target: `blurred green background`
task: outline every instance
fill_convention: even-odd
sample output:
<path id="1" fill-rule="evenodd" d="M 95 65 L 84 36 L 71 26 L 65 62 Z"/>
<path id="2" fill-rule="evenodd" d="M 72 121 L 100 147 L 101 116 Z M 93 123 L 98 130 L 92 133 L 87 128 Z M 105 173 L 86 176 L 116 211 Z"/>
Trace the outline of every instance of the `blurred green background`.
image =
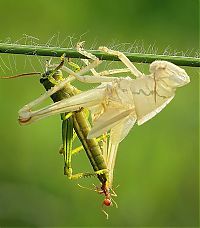
<path id="1" fill-rule="evenodd" d="M 48 118 L 26 127 L 21 127 L 17 122 L 17 111 L 25 104 L 34 99 L 44 92 L 37 78 L 28 78 L 5 81 L 0 81 L 0 102 L 1 106 L 0 135 L 0 226 L 39 227 L 49 226 L 78 227 L 143 227 L 147 226 L 158 227 L 198 227 L 198 208 L 198 127 L 198 98 L 199 76 L 198 69 L 186 67 L 184 68 L 191 77 L 191 83 L 183 88 L 178 89 L 175 99 L 159 115 L 140 127 L 135 126 L 127 138 L 121 143 L 118 154 L 115 172 L 114 186 L 120 185 L 116 190 L 118 195 L 116 199 L 119 209 L 113 207 L 107 209 L 110 216 L 107 222 L 101 210 L 101 205 L 103 197 L 94 192 L 79 188 L 77 183 L 90 188 L 94 182 L 98 186 L 98 181 L 94 178 L 75 181 L 68 180 L 63 174 L 63 158 L 59 155 L 58 150 L 61 143 L 61 134 L 60 117 L 56 116 Z M 80 40 L 86 40 L 86 48 L 103 45 L 111 46 L 121 50 L 131 50 L 154 53 L 174 53 L 194 56 L 198 48 L 198 29 L 199 0 L 169 0 L 165 1 L 155 0 L 120 0 L 116 1 L 68 0 L 49 1 L 45 0 L 24 1 L 0 0 L 1 12 L 0 16 L 1 26 L 0 38 L 1 42 L 11 42 L 44 44 L 49 41 L 49 45 L 68 47 Z M 12 75 L 36 70 L 41 71 L 45 58 L 6 55 L 0 54 L 0 75 Z M 84 153 L 73 158 L 74 172 L 92 170 Z M 147 74 L 149 65 L 137 64 L 138 68 Z M 29 36 L 39 38 L 34 39 Z"/>

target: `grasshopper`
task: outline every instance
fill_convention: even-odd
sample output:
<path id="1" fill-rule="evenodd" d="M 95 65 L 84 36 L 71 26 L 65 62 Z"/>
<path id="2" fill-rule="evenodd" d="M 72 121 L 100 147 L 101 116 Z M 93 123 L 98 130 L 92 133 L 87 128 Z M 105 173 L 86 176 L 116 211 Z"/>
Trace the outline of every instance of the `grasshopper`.
<path id="1" fill-rule="evenodd" d="M 104 145 L 103 156 L 107 166 L 108 174 L 107 180 L 102 186 L 99 192 L 104 194 L 105 198 L 103 204 L 107 206 L 111 205 L 112 196 L 111 192 L 112 188 L 113 172 L 118 148 L 119 144 L 127 135 L 136 122 L 140 125 L 151 119 L 161 111 L 165 106 L 171 102 L 175 95 L 176 89 L 189 83 L 190 79 L 186 72 L 181 68 L 172 63 L 165 61 L 155 61 L 150 64 L 150 74 L 146 75 L 139 71 L 122 52 L 111 50 L 106 47 L 100 47 L 99 50 L 111 54 L 115 55 L 125 64 L 126 68 L 122 69 L 114 69 L 98 73 L 93 70 L 93 76 L 84 74 L 94 68 L 102 62 L 95 56 L 89 53 L 82 48 L 82 44 L 79 44 L 78 51 L 87 58 L 92 59 L 82 71 L 75 72 L 65 66 L 65 70 L 70 76 L 59 83 L 35 100 L 29 103 L 19 110 L 19 122 L 22 124 L 29 124 L 51 115 L 68 112 L 76 112 L 83 108 L 89 109 L 93 117 L 93 126 L 87 135 L 87 139 L 97 138 L 106 132 L 110 131 L 110 138 L 108 142 L 108 146 Z M 86 83 L 101 83 L 101 85 L 93 89 L 75 95 L 69 98 L 61 100 L 44 108 L 35 111 L 31 109 L 62 89 L 75 78 L 80 81 Z M 121 73 L 130 72 L 135 78 L 125 77 L 114 77 L 109 75 Z"/>
<path id="2" fill-rule="evenodd" d="M 57 91 L 61 90 L 71 79 L 69 78 L 63 81 L 32 102 L 24 106 L 19 112 L 19 121 L 24 124 L 28 124 L 51 115 L 67 112 L 73 112 L 82 108 L 86 108 L 90 109 L 93 117 L 93 126 L 86 138 L 90 139 L 99 136 L 106 132 L 110 131 L 109 148 L 103 152 L 107 164 L 108 174 L 108 180 L 105 185 L 102 185 L 102 190 L 106 197 L 106 201 L 111 202 L 111 191 L 112 187 L 113 173 L 117 151 L 120 142 L 127 136 L 131 129 L 136 124 L 141 125 L 155 116 L 172 101 L 175 95 L 176 89 L 189 83 L 190 79 L 185 70 L 167 61 L 155 61 L 150 64 L 150 74 L 146 75 L 139 71 L 127 57 L 122 53 L 117 51 L 111 50 L 106 47 L 100 47 L 99 50 L 106 53 L 118 56 L 118 57 L 126 67 L 125 69 L 114 69 L 98 73 L 94 72 L 94 76 L 77 73 L 66 67 L 65 71 L 81 82 L 86 83 L 102 83 L 93 89 L 81 93 L 38 110 L 32 110 L 32 108 L 46 99 Z M 83 55 L 93 60 L 87 67 L 91 69 L 100 64 L 100 60 L 83 49 L 80 44 L 78 51 Z M 124 72 L 129 72 L 135 77 L 115 77 L 109 75 L 111 75 Z"/>
<path id="3" fill-rule="evenodd" d="M 94 190 L 100 194 L 104 194 L 105 198 L 103 201 L 102 206 L 111 206 L 113 201 L 116 207 L 118 207 L 112 196 L 117 196 L 112 187 L 113 177 L 113 173 L 115 162 L 116 154 L 118 146 L 113 147 L 112 142 L 112 130 L 111 133 L 111 137 L 108 141 L 108 134 L 103 136 L 101 136 L 95 141 L 99 142 L 101 139 L 101 152 L 100 154 L 99 144 L 94 146 L 95 138 L 91 139 L 88 139 L 87 136 L 92 128 L 85 115 L 84 117 L 81 116 L 85 114 L 83 108 L 78 111 L 73 112 L 73 115 L 66 119 L 66 116 L 69 116 L 70 112 L 64 115 L 62 113 L 61 117 L 64 123 L 68 121 L 70 125 L 73 121 L 74 125 L 74 128 L 82 144 L 86 151 L 86 152 L 95 171 L 95 167 L 93 164 L 92 159 L 94 159 L 98 165 L 98 161 L 95 157 L 99 157 L 104 165 L 104 169 L 99 164 L 95 173 L 103 173 L 103 175 L 107 174 L 105 179 L 100 178 L 102 174 L 97 175 L 102 184 L 101 188 L 97 188 Z M 41 77 L 40 81 L 43 85 L 47 91 L 58 83 L 63 80 L 61 72 L 57 69 L 62 67 L 65 69 L 63 65 L 64 61 L 64 58 L 62 58 L 61 64 L 56 67 L 54 71 L 48 71 Z M 78 90 L 69 83 L 64 87 L 64 88 L 58 91 L 51 96 L 54 102 L 61 101 L 67 96 L 70 97 L 74 96 L 80 93 Z M 65 137 L 69 142 L 69 138 L 73 138 L 69 135 L 69 129 L 67 129 L 67 134 L 65 132 L 66 126 L 64 124 L 63 131 L 63 145 L 67 145 L 66 142 Z M 90 176 L 95 174 L 88 173 L 82 174 L 77 174 L 73 176 L 75 180 L 76 179 L 83 176 Z M 74 63 L 70 63 L 73 67 L 77 68 L 80 74 L 79 66 L 75 65 Z M 92 67 L 91 72 L 95 75 L 98 73 Z M 108 220 L 108 213 L 102 208 L 103 214 L 104 212 Z M 79 149 L 75 149 L 71 152 L 73 154 L 79 151 Z M 53 81 L 48 75 L 53 73 Z M 88 65 L 90 63 L 86 60 L 82 60 Z M 93 149 L 90 148 L 95 148 L 96 153 L 93 152 Z M 88 149 L 91 150 L 91 152 L 87 152 Z M 78 51 L 80 46 L 77 46 Z M 55 78 L 56 82 L 57 83 L 53 82 Z M 68 119 L 73 117 L 73 120 Z M 92 158 L 90 160 L 90 153 Z M 63 146 L 64 149 L 67 146 Z"/>
<path id="4" fill-rule="evenodd" d="M 88 120 L 87 110 L 82 108 L 73 112 L 61 113 L 62 127 L 62 139 L 63 143 L 62 147 L 60 151 L 64 157 L 64 174 L 68 176 L 69 179 L 77 179 L 83 177 L 97 176 L 100 181 L 102 185 L 100 189 L 96 190 L 98 193 L 106 195 L 102 205 L 110 206 L 112 204 L 110 191 L 107 186 L 108 186 L 108 174 L 107 165 L 103 155 L 103 150 L 99 144 L 102 140 L 105 141 L 107 136 L 105 134 L 97 139 L 96 138 L 88 139 L 87 136 L 91 130 L 91 126 Z M 0 77 L 3 79 L 8 79 L 26 76 L 38 74 L 41 75 L 40 82 L 44 87 L 48 91 L 54 89 L 54 87 L 65 80 L 63 77 L 61 69 L 64 63 L 64 55 L 61 58 L 61 63 L 53 69 L 49 70 L 47 66 L 46 72 L 42 74 L 38 72 L 28 73 L 7 77 Z M 82 148 L 85 150 L 94 171 L 94 173 L 81 173 L 73 174 L 72 171 L 71 159 L 74 154 L 79 152 Z M 67 99 L 76 95 L 80 93 L 78 89 L 69 83 L 67 83 L 62 89 L 58 91 L 51 95 L 52 101 L 57 102 L 64 100 L 62 99 Z M 73 150 L 72 149 L 72 144 L 74 136 L 74 130 L 82 144 L 83 145 Z M 70 63 L 72 66 L 77 68 L 80 73 L 87 71 L 94 66 L 86 67 L 83 69 L 79 69 L 79 66 L 72 63 Z M 19 121 L 21 125 L 25 125 L 23 121 Z M 108 214 L 103 210 L 106 215 Z M 69 76 L 70 79 L 73 78 Z"/>

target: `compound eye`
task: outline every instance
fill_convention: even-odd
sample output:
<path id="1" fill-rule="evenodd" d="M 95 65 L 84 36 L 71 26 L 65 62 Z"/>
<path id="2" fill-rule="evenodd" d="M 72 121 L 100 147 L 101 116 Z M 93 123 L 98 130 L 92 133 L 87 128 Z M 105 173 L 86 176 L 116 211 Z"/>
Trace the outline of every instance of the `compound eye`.
<path id="1" fill-rule="evenodd" d="M 110 206 L 112 203 L 110 199 L 104 199 L 103 204 L 107 206 Z"/>

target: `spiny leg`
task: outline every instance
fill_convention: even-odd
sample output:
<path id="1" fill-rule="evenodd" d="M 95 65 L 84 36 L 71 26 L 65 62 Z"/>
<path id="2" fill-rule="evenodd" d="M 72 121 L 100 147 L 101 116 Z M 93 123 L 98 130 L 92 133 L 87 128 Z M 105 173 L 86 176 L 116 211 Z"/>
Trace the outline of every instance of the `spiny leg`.
<path id="1" fill-rule="evenodd" d="M 114 203 L 116 208 L 118 208 L 118 204 L 116 202 L 113 198 L 113 197 L 117 197 L 117 195 L 115 191 L 111 188 L 112 189 L 110 189 L 112 193 L 111 192 L 112 200 L 113 204 Z"/>
<path id="2" fill-rule="evenodd" d="M 62 69 L 66 71 L 72 75 L 78 80 L 85 83 L 97 83 L 108 82 L 112 82 L 113 80 L 117 80 L 117 78 L 115 77 L 110 77 L 102 76 L 99 74 L 98 74 L 94 76 L 89 75 L 81 76 L 82 74 L 82 69 L 81 71 L 77 73 L 71 72 L 68 71 L 70 70 L 66 70 L 66 67 L 62 67 L 64 68 Z M 91 69 L 92 62 L 91 64 L 85 67 L 84 69 Z M 107 71 L 108 72 L 104 74 L 110 73 Z M 120 71 L 119 73 L 121 73 Z M 118 70 L 117 71 L 118 73 Z"/>
<path id="3" fill-rule="evenodd" d="M 102 211 L 106 216 L 107 221 L 109 217 L 109 215 L 103 208 L 102 206 Z"/>
<path id="4" fill-rule="evenodd" d="M 75 74 L 76 73 L 71 72 L 71 76 L 72 75 L 78 80 L 85 83 L 98 83 L 107 82 L 111 82 L 118 79 L 119 78 L 113 77 L 108 77 L 106 76 L 112 75 L 117 73 L 128 72 L 131 70 L 123 69 L 115 69 L 113 70 L 109 70 L 101 72 L 93 76 L 90 75 L 80 76 L 81 70 L 80 72 Z M 90 65 L 86 66 L 87 67 L 91 66 L 92 62 Z M 63 69 L 65 69 L 64 67 Z"/>
<path id="5" fill-rule="evenodd" d="M 133 65 L 133 64 L 122 52 L 116 51 L 109 49 L 106 47 L 99 47 L 99 51 L 100 50 L 109 54 L 115 55 L 130 69 L 131 73 L 135 75 L 136 77 L 140 77 L 144 75 Z"/>
<path id="6" fill-rule="evenodd" d="M 60 58 L 60 64 L 56 66 L 52 71 L 51 69 L 51 73 L 48 75 L 48 79 L 52 84 L 56 85 L 59 83 L 53 78 L 55 77 L 53 77 L 55 73 L 63 67 L 65 59 L 65 54 L 63 54 Z M 50 61 L 46 61 L 46 71 L 48 71 L 50 67 L 51 58 Z"/>
<path id="7" fill-rule="evenodd" d="M 91 63 L 89 62 L 88 58 L 89 59 L 93 60 L 94 62 L 98 62 L 99 64 L 103 62 L 104 61 L 101 61 L 94 55 L 90 53 L 85 50 L 84 51 L 83 44 L 86 42 L 85 41 L 81 42 L 77 43 L 77 44 L 76 48 L 78 52 L 84 56 L 86 56 L 88 59 L 81 59 L 88 67 Z M 90 70 L 94 76 L 99 77 L 97 76 L 102 76 L 93 68 L 90 69 Z M 83 78 L 82 79 L 83 81 Z"/>
<path id="8" fill-rule="evenodd" d="M 71 60 L 69 57 L 67 60 L 67 62 L 73 69 L 74 67 L 74 72 L 79 72 L 81 70 L 80 66 L 72 61 Z"/>
<path id="9" fill-rule="evenodd" d="M 88 58 L 93 60 L 94 61 L 98 61 L 99 63 L 99 64 L 103 61 L 99 61 L 99 59 L 94 55 L 90 53 L 89 53 L 83 49 L 83 47 L 84 41 L 82 42 L 77 43 L 77 44 L 76 48 L 79 53 L 87 57 Z M 94 76 L 97 76 L 98 75 L 97 71 L 93 68 L 91 69 L 90 70 Z M 80 59 L 88 66 L 90 63 L 88 59 Z"/>
<path id="10" fill-rule="evenodd" d="M 76 48 L 78 52 L 89 59 L 94 60 L 92 61 L 96 61 L 103 62 L 101 61 L 94 55 L 90 53 L 85 50 L 84 50 L 83 46 L 84 46 L 85 41 L 84 41 L 77 43 Z"/>
<path id="11" fill-rule="evenodd" d="M 98 72 L 98 76 L 107 76 L 115 74 L 123 73 L 127 73 L 131 71 L 129 70 L 131 69 L 125 68 L 121 69 L 116 69 L 106 70 L 99 73 Z"/>
<path id="12" fill-rule="evenodd" d="M 64 155 L 64 145 L 63 144 L 60 146 L 60 148 L 59 148 L 59 154 Z M 76 133 L 75 130 L 73 130 L 73 139 L 72 139 L 72 142 L 74 142 L 74 140 L 77 138 L 77 135 Z M 73 155 L 73 151 L 80 147 L 78 147 L 72 150 L 72 155 Z M 82 150 L 82 148 L 81 149 Z M 77 153 L 78 153 L 79 151 Z M 80 146 L 81 147 L 81 146 Z"/>
<path id="13" fill-rule="evenodd" d="M 66 136 L 67 138 L 67 128 L 68 124 L 67 121 L 73 121 L 72 117 L 73 113 L 71 112 L 67 113 L 64 114 L 63 112 L 61 115 L 62 123 L 62 141 L 63 143 L 59 150 L 59 153 L 63 155 L 64 155 L 64 160 L 66 160 L 66 155 L 67 141 Z M 75 139 L 77 135 L 76 134 L 73 128 L 72 137 L 72 144 Z"/>
<path id="14" fill-rule="evenodd" d="M 107 169 L 104 169 L 92 172 L 86 172 L 82 173 L 72 174 L 72 169 L 68 170 L 71 172 L 67 174 L 64 175 L 67 175 L 69 179 L 74 180 L 81 178 L 90 177 L 96 177 L 98 175 L 104 174 L 108 172 Z"/>
<path id="15" fill-rule="evenodd" d="M 71 161 L 71 159 L 72 144 L 73 138 L 73 119 L 71 115 L 70 117 L 63 120 L 62 125 L 62 131 L 63 147 L 64 165 L 64 174 L 68 176 L 70 180 L 71 179 L 73 178 L 72 172 Z"/>
<path id="16" fill-rule="evenodd" d="M 112 198 L 112 202 L 114 203 L 116 208 L 118 208 L 118 205 L 116 201 Z"/>
<path id="17" fill-rule="evenodd" d="M 106 76 L 115 74 L 122 73 L 130 72 L 130 69 L 126 68 L 122 69 L 118 69 L 106 70 L 98 73 L 93 67 L 91 70 L 90 68 L 90 70 L 94 76 Z M 93 61 L 98 60 L 99 60 L 96 56 L 90 53 L 83 49 L 83 45 L 85 41 L 79 43 L 77 43 L 77 47 L 76 48 L 79 53 L 85 56 L 90 59 L 95 60 Z M 87 66 L 91 64 L 90 63 L 88 59 L 81 59 Z M 102 62 L 101 60 L 100 63 Z"/>
<path id="18" fill-rule="evenodd" d="M 82 145 L 72 150 L 72 155 L 74 155 L 82 151 L 83 149 L 84 151 L 84 147 Z M 95 141 L 99 142 L 106 139 L 108 136 L 109 138 L 109 134 L 105 134 L 101 136 L 95 139 L 97 140 Z"/>
<path id="19" fill-rule="evenodd" d="M 98 72 L 93 68 L 91 69 L 90 70 L 94 76 L 98 76 Z M 86 65 L 87 67 L 90 63 L 88 59 L 81 59 Z"/>
<path id="20" fill-rule="evenodd" d="M 99 76 L 97 77 L 105 76 L 114 75 L 112 74 L 126 73 L 130 72 L 130 69 L 126 68 L 120 69 L 114 69 L 102 71 L 98 73 L 93 67 L 91 70 L 91 71 L 94 76 Z M 87 65 L 89 65 L 89 63 L 88 59 L 80 59 Z"/>
<path id="21" fill-rule="evenodd" d="M 94 60 L 92 61 L 98 60 L 96 61 L 104 62 L 102 61 L 101 61 L 94 55 L 90 53 L 85 50 L 84 51 L 83 44 L 86 42 L 85 41 L 77 43 L 77 47 L 76 48 L 79 53 L 87 57 L 88 58 L 88 59 L 81 59 L 86 65 L 89 65 L 90 64 L 89 60 L 87 60 L 90 59 Z M 106 76 L 114 74 L 121 73 L 129 72 L 132 71 L 128 68 L 127 70 L 127 68 L 123 69 L 116 69 L 103 71 L 99 73 L 93 68 L 94 69 L 90 69 L 94 76 Z"/>

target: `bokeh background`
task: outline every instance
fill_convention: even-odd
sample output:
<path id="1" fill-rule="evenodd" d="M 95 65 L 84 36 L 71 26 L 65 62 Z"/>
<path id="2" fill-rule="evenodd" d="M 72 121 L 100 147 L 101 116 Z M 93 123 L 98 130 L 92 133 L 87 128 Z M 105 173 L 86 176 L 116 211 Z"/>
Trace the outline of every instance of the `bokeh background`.
<path id="1" fill-rule="evenodd" d="M 94 192 L 79 188 L 78 183 L 91 189 L 93 183 L 98 186 L 98 181 L 94 178 L 72 181 L 68 180 L 63 174 L 63 158 L 59 155 L 58 150 L 61 143 L 61 124 L 59 116 L 50 117 L 29 126 L 21 127 L 17 121 L 17 111 L 25 104 L 39 96 L 44 91 L 37 78 L 26 78 L 6 81 L 0 80 L 0 219 L 0 226 L 39 227 L 49 226 L 56 227 L 148 227 L 197 227 L 199 214 L 198 199 L 198 161 L 198 103 L 199 73 L 197 68 L 183 67 L 191 77 L 191 83 L 183 88 L 178 89 L 175 99 L 157 116 L 140 127 L 135 126 L 127 138 L 121 143 L 118 154 L 115 171 L 114 186 L 120 185 L 116 190 L 118 197 L 116 198 L 119 208 L 114 207 L 107 209 L 110 217 L 107 222 L 101 210 L 101 204 L 103 197 Z M 115 1 L 103 0 L 99 1 L 85 0 L 65 0 L 50 1 L 44 0 L 24 1 L 0 0 L 1 11 L 0 16 L 1 27 L 0 38 L 1 42 L 13 42 L 25 44 L 41 44 L 70 47 L 80 40 L 86 40 L 86 48 L 93 48 L 102 45 L 112 47 L 116 49 L 152 53 L 195 56 L 199 48 L 198 38 L 199 28 L 198 22 L 199 10 L 199 0 L 169 0 L 165 1 L 155 0 L 121 0 Z M 44 58 L 7 55 L 0 54 L 0 75 L 13 75 L 19 73 L 44 70 Z M 91 167 L 83 151 L 73 159 L 74 171 L 90 171 Z M 148 73 L 148 64 L 136 64 L 143 72 Z M 84 85 L 79 84 L 80 88 L 84 89 Z M 50 99 L 46 104 L 51 103 Z"/>

